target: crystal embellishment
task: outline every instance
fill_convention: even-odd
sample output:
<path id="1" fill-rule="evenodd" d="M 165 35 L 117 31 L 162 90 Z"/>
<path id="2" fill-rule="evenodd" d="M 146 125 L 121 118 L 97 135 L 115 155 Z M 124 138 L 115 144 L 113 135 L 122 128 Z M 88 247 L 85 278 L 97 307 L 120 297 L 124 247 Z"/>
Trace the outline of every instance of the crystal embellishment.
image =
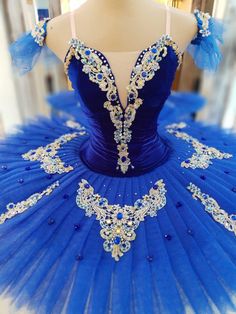
<path id="1" fill-rule="evenodd" d="M 39 193 L 36 193 L 32 195 L 27 199 L 19 202 L 15 204 L 16 203 L 9 203 L 6 208 L 7 210 L 6 212 L 0 215 L 0 224 L 2 224 L 7 220 L 14 217 L 15 216 L 24 212 L 31 207 L 37 204 L 39 200 L 40 200 L 45 196 L 49 196 L 58 186 L 59 188 L 59 181 L 56 181 L 56 182 L 49 186 L 43 191 Z"/>
<path id="2" fill-rule="evenodd" d="M 219 160 L 232 158 L 234 156 L 231 154 L 222 152 L 215 148 L 203 144 L 193 137 L 184 132 L 181 132 L 181 128 L 182 129 L 188 126 L 185 122 L 180 122 L 180 123 L 168 125 L 166 128 L 168 133 L 172 134 L 178 138 L 183 140 L 187 142 L 192 145 L 195 152 L 191 157 L 181 162 L 181 167 L 194 169 L 198 168 L 202 169 L 206 169 L 212 164 L 212 160 L 215 159 L 219 159 Z"/>
<path id="3" fill-rule="evenodd" d="M 205 211 L 209 213 L 213 218 L 215 221 L 221 224 L 228 230 L 232 232 L 236 235 L 236 214 L 228 214 L 225 210 L 221 209 L 220 205 L 218 204 L 216 200 L 207 194 L 203 193 L 199 187 L 192 183 L 191 182 L 187 188 L 192 194 L 192 197 L 196 200 L 200 200 L 200 202 L 204 205 L 205 209 Z"/>
<path id="4" fill-rule="evenodd" d="M 207 37 L 211 35 L 211 33 L 209 29 L 209 25 L 211 17 L 212 16 L 208 13 L 205 13 L 197 9 L 194 10 L 194 15 L 195 15 L 198 21 L 198 23 L 199 33 L 200 33 L 202 37 Z"/>
<path id="5" fill-rule="evenodd" d="M 71 46 L 65 60 L 65 71 L 68 76 L 68 69 L 73 56 L 83 64 L 83 71 L 88 75 L 90 80 L 98 84 L 100 89 L 106 93 L 107 101 L 104 102 L 104 107 L 109 111 L 111 120 L 115 128 L 114 135 L 114 139 L 117 144 L 118 157 L 117 164 L 117 170 L 119 170 L 125 174 L 130 168 L 134 168 L 129 157 L 128 145 L 132 138 L 132 132 L 131 128 L 136 115 L 137 109 L 142 105 L 143 101 L 139 96 L 138 91 L 144 87 L 145 83 L 153 78 L 155 74 L 160 68 L 159 64 L 162 59 L 167 56 L 168 51 L 166 47 L 171 46 L 178 58 L 178 64 L 180 64 L 182 59 L 182 54 L 179 52 L 177 44 L 173 42 L 170 36 L 164 35 L 153 45 L 141 52 L 132 71 L 129 84 L 127 87 L 128 97 L 128 105 L 124 108 L 121 104 L 116 85 L 115 79 L 109 64 L 102 53 L 94 49 L 87 47 L 84 43 L 77 39 L 73 39 L 69 42 Z"/>
<path id="6" fill-rule="evenodd" d="M 123 256 L 123 254 L 129 250 L 131 246 L 130 242 L 134 240 L 136 236 L 135 231 L 138 227 L 141 221 L 144 221 L 145 216 L 150 216 L 152 217 L 157 216 L 157 212 L 166 205 L 166 191 L 164 182 L 161 180 L 157 181 L 150 190 L 149 193 L 136 201 L 133 206 L 120 206 L 119 204 L 111 205 L 109 204 L 107 199 L 102 197 L 98 194 L 94 194 L 94 188 L 86 180 L 82 179 L 79 186 L 76 202 L 78 207 L 85 210 L 85 215 L 89 217 L 95 215 L 97 220 L 99 220 L 101 228 L 100 235 L 105 240 L 103 244 L 104 250 L 111 253 L 113 258 L 117 261 Z"/>
<path id="7" fill-rule="evenodd" d="M 31 33 L 31 35 L 34 39 L 37 44 L 41 47 L 44 46 L 46 35 L 46 28 L 45 24 L 51 19 L 47 18 L 46 18 L 37 23 Z"/>
<path id="8" fill-rule="evenodd" d="M 57 139 L 53 142 L 43 147 L 43 146 L 39 147 L 36 149 L 31 150 L 28 152 L 22 155 L 23 160 L 35 161 L 39 161 L 41 163 L 41 167 L 46 173 L 50 174 L 54 174 L 59 173 L 57 174 L 67 173 L 73 170 L 73 167 L 64 163 L 57 154 L 62 145 L 72 140 L 78 136 L 81 135 L 81 136 L 86 134 L 86 132 L 82 130 L 82 131 L 78 132 L 70 133 L 63 135 Z"/>

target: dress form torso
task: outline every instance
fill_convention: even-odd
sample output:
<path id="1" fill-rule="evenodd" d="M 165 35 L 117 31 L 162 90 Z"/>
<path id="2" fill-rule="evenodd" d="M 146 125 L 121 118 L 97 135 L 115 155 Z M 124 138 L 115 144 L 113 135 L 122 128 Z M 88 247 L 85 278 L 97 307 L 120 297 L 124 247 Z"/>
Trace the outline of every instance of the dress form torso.
<path id="1" fill-rule="evenodd" d="M 166 6 L 160 5 L 151 0 L 136 0 L 132 7 L 132 1 L 109 1 L 105 0 L 97 2 L 92 0 L 87 0 L 80 8 L 74 11 L 76 23 L 76 33 L 80 39 L 85 42 L 88 46 L 93 47 L 101 51 L 113 51 L 118 52 L 135 51 L 139 51 L 150 45 L 165 33 L 166 29 Z M 59 16 L 51 20 L 48 24 L 46 43 L 51 50 L 63 61 L 68 49 L 68 43 L 71 38 L 70 13 Z M 173 39 L 178 45 L 180 50 L 184 51 L 187 46 L 197 32 L 197 26 L 195 16 L 170 7 L 171 25 L 170 33 Z M 111 6 L 115 4 L 115 8 Z"/>

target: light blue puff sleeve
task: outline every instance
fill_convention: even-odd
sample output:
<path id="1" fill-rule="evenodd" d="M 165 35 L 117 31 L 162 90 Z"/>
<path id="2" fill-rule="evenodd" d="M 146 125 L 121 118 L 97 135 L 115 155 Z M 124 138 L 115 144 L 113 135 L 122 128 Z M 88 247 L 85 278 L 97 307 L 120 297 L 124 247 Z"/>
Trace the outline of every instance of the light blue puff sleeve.
<path id="1" fill-rule="evenodd" d="M 192 41 L 188 47 L 187 50 L 193 58 L 196 65 L 201 69 L 212 71 L 216 71 L 222 58 L 222 54 L 220 49 L 220 45 L 223 44 L 223 34 L 224 30 L 223 23 L 211 17 L 208 13 L 204 13 L 198 10 L 194 10 L 194 14 L 197 20 L 198 28 L 198 32 L 196 36 Z"/>
<path id="2" fill-rule="evenodd" d="M 45 43 L 47 32 L 47 23 L 50 19 L 44 19 L 34 26 L 35 27 L 31 32 L 27 33 L 22 36 L 17 40 L 11 44 L 9 49 L 12 58 L 12 62 L 18 73 L 22 75 L 32 70 L 38 59 L 41 53 Z"/>

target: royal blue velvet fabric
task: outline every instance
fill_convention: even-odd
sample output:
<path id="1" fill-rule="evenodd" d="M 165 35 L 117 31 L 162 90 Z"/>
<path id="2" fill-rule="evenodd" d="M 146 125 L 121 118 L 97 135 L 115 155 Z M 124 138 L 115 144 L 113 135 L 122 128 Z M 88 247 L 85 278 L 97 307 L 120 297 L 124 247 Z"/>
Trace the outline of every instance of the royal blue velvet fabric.
<path id="1" fill-rule="evenodd" d="M 113 176 L 129 176 L 138 175 L 154 168 L 167 160 L 170 150 L 168 144 L 156 133 L 158 117 L 161 110 L 166 100 L 170 94 L 170 91 L 178 64 L 177 56 L 172 48 L 168 46 L 168 55 L 160 63 L 160 69 L 158 74 L 151 80 L 146 83 L 144 88 L 139 91 L 139 97 L 145 101 L 136 112 L 135 122 L 130 129 L 132 130 L 132 139 L 129 145 L 129 155 L 134 168 L 130 168 L 124 175 L 116 169 L 117 163 L 117 145 L 114 139 L 114 127 L 109 114 L 109 110 L 104 109 L 103 105 L 106 100 L 106 94 L 100 90 L 99 86 L 90 81 L 88 75 L 82 71 L 83 65 L 79 60 L 73 58 L 69 67 L 69 76 L 75 91 L 79 94 L 82 101 L 81 106 L 89 120 L 92 131 L 89 141 L 85 142 L 81 149 L 80 154 L 83 161 L 89 168 L 97 172 L 107 174 Z"/>
<path id="2" fill-rule="evenodd" d="M 181 314 L 185 313 L 208 314 L 236 312 L 236 248 L 235 233 L 229 231 L 221 224 L 216 222 L 200 202 L 193 198 L 187 187 L 191 181 L 216 200 L 219 205 L 227 214 L 235 214 L 236 188 L 236 135 L 216 127 L 190 121 L 183 131 L 196 138 L 199 142 L 232 155 L 230 159 L 213 159 L 206 169 L 183 168 L 181 164 L 196 152 L 191 144 L 167 132 L 166 126 L 169 122 L 167 118 L 158 127 L 158 117 L 169 94 L 177 65 L 177 60 L 172 49 L 168 47 L 168 56 L 161 61 L 159 70 L 140 92 L 140 97 L 144 99 L 143 105 L 139 108 L 132 128 L 133 136 L 130 146 L 130 154 L 137 167 L 133 174 L 117 176 L 114 161 L 116 153 L 113 136 L 113 127 L 107 110 L 102 107 L 106 95 L 82 73 L 80 61 L 73 58 L 69 70 L 70 79 L 81 100 L 81 108 L 90 123 L 86 133 L 78 136 L 58 149 L 58 155 L 65 164 L 72 166 L 73 170 L 67 173 L 46 173 L 39 161 L 23 160 L 22 154 L 53 142 L 61 136 L 79 130 L 69 127 L 64 117 L 38 118 L 19 128 L 17 133 L 9 135 L 0 142 L 0 214 L 5 213 L 8 204 L 22 202 L 34 194 L 42 191 L 59 179 L 60 185 L 51 194 L 43 197 L 31 207 L 0 225 L 0 295 L 4 292 L 11 297 L 12 303 L 18 308 L 26 305 L 33 313 L 42 314 L 60 313 L 75 314 Z M 76 203 L 78 183 L 85 178 L 93 187 L 95 192 L 108 200 L 109 204 L 130 205 L 145 195 L 157 180 L 162 179 L 166 186 L 166 205 L 153 217 L 148 216 L 140 224 L 136 231 L 136 239 L 132 241 L 130 249 L 117 263 L 103 247 L 103 240 L 100 235 L 101 227 L 94 214 L 90 218 Z"/>

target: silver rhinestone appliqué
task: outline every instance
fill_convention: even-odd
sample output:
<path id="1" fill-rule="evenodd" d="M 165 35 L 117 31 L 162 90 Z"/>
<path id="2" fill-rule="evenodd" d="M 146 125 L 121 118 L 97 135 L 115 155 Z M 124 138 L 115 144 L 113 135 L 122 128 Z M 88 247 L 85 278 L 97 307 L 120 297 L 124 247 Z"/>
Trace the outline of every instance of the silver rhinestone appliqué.
<path id="1" fill-rule="evenodd" d="M 232 232 L 236 235 L 236 214 L 229 214 L 224 210 L 222 209 L 215 199 L 207 194 L 203 193 L 199 187 L 192 183 L 191 182 L 187 188 L 192 194 L 192 195 L 195 200 L 200 200 L 200 201 L 203 205 L 205 207 L 205 211 L 209 213 L 213 218 L 215 221 L 221 224 L 228 230 Z"/>
<path id="2" fill-rule="evenodd" d="M 76 200 L 78 207 L 85 210 L 85 215 L 89 217 L 95 215 L 97 220 L 99 220 L 101 228 L 100 235 L 105 240 L 103 246 L 105 251 L 111 252 L 113 258 L 117 261 L 123 256 L 123 254 L 129 250 L 131 246 L 130 242 L 134 240 L 136 236 L 135 231 L 138 227 L 141 221 L 143 221 L 147 215 L 152 217 L 157 216 L 157 212 L 166 205 L 166 191 L 164 182 L 161 180 L 157 181 L 149 191 L 149 193 L 136 201 L 133 206 L 120 206 L 119 204 L 109 205 L 107 199 L 102 197 L 98 194 L 94 194 L 94 188 L 86 180 L 82 179 L 80 183 Z"/>
<path id="3" fill-rule="evenodd" d="M 14 217 L 15 216 L 24 212 L 31 207 L 37 204 L 44 196 L 49 196 L 58 186 L 59 188 L 59 181 L 57 181 L 48 187 L 43 191 L 39 193 L 36 193 L 32 195 L 28 198 L 27 199 L 17 203 L 9 203 L 6 207 L 7 211 L 4 213 L 0 215 L 0 224 L 2 224 L 7 220 Z"/>
<path id="4" fill-rule="evenodd" d="M 192 145 L 195 151 L 195 152 L 191 157 L 186 159 L 186 160 L 181 162 L 181 167 L 194 169 L 198 168 L 202 169 L 206 169 L 212 164 L 212 160 L 215 159 L 228 159 L 234 156 L 230 154 L 222 152 L 217 149 L 216 148 L 205 145 L 200 142 L 195 138 L 191 136 L 186 133 L 180 130 L 184 128 L 188 125 L 187 124 L 183 122 L 179 122 L 181 123 L 173 124 L 166 126 L 167 132 L 187 142 Z"/>

